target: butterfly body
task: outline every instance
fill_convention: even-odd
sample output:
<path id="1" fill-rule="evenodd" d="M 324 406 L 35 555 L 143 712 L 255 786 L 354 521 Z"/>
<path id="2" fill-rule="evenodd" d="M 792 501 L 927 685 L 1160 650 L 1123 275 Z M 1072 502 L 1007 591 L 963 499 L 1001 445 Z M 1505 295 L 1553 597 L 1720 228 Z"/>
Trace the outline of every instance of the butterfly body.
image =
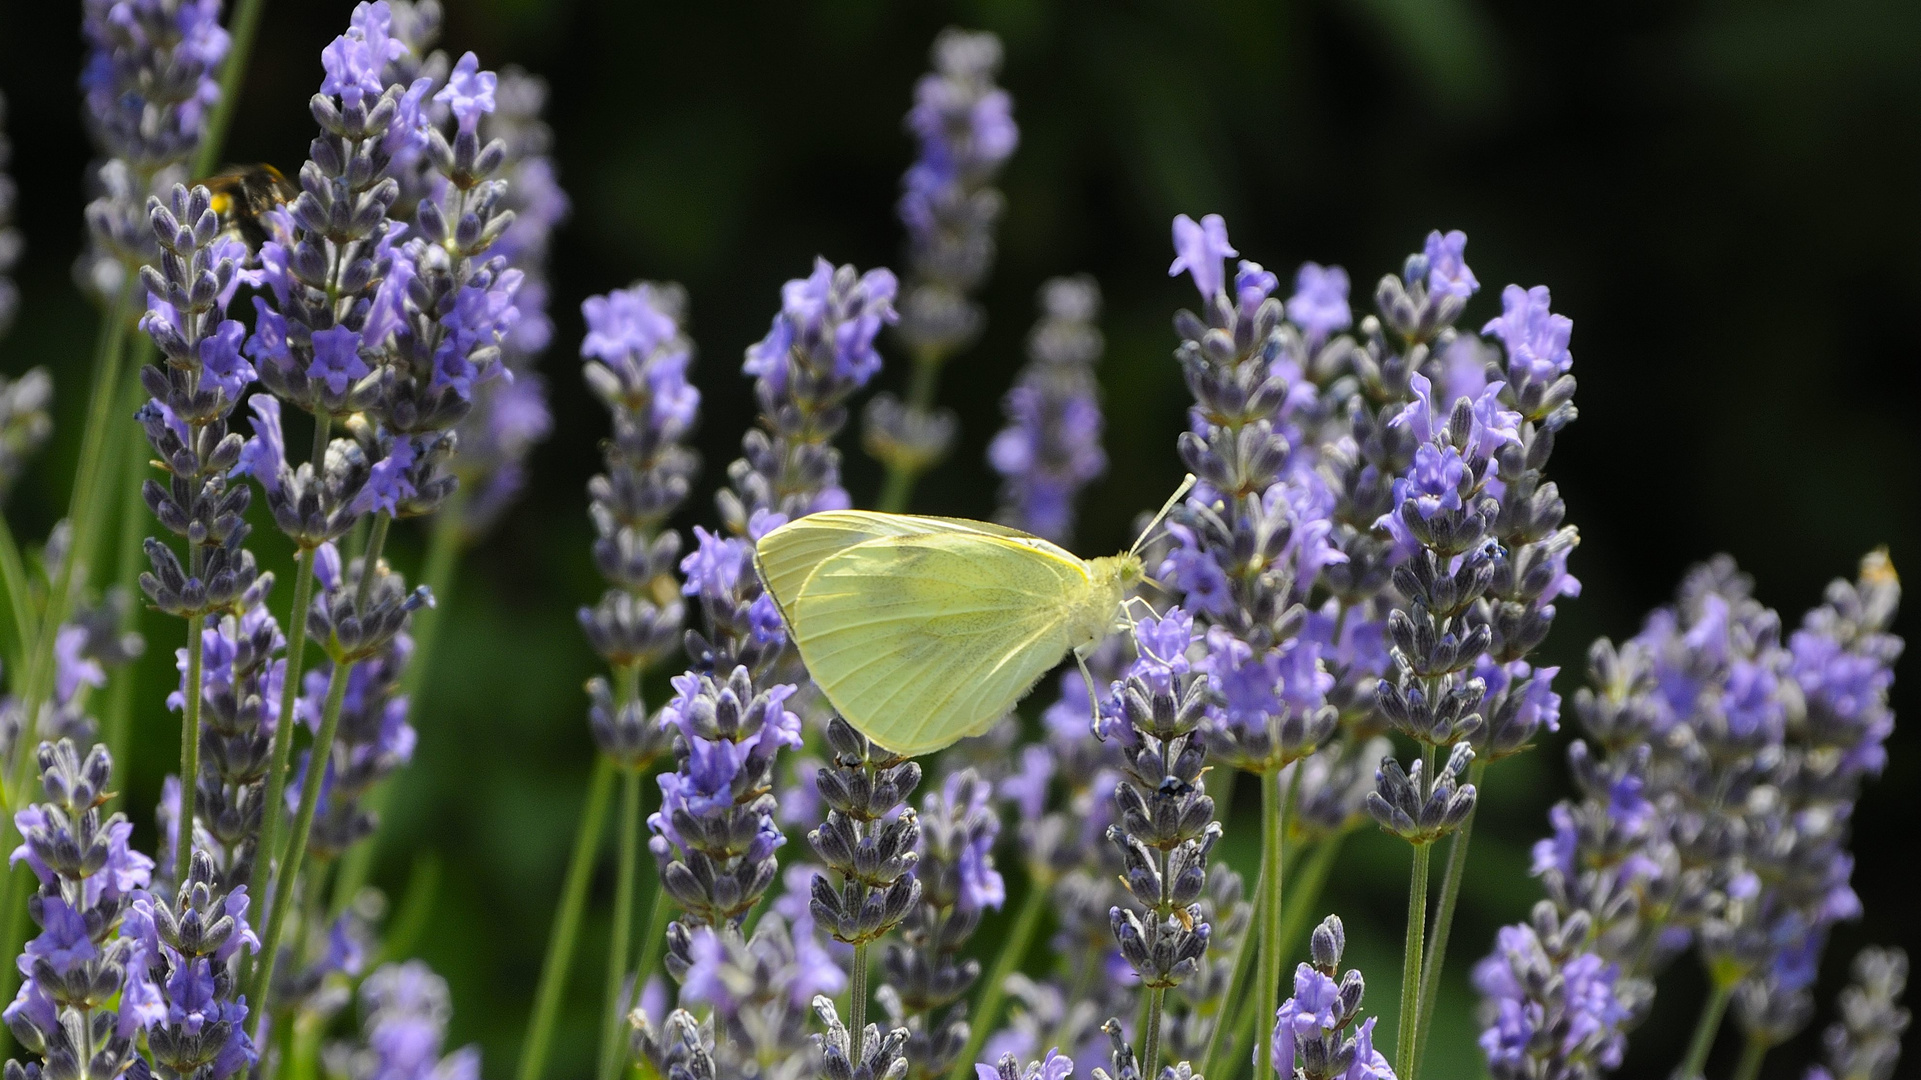
<path id="1" fill-rule="evenodd" d="M 834 510 L 801 518 L 768 534 L 757 544 L 756 567 L 778 605 L 812 678 L 847 721 L 889 751 L 910 755 L 926 753 L 991 727 L 1070 651 L 1085 651 L 1115 628 L 1127 589 L 1141 577 L 1141 561 L 1132 553 L 1085 561 L 1041 538 L 982 521 Z"/>

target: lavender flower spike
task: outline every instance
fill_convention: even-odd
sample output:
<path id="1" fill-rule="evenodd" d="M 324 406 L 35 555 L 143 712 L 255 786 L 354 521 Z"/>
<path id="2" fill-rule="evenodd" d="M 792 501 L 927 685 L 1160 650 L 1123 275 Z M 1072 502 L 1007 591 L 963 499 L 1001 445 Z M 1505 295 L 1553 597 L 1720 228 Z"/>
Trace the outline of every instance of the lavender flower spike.
<path id="1" fill-rule="evenodd" d="M 1071 539 L 1076 497 L 1085 485 L 1105 472 L 1107 461 L 1101 446 L 1102 423 L 1098 383 L 1092 370 L 1104 346 L 1096 324 L 1101 292 L 1091 276 L 1049 279 L 1040 290 L 1042 317 L 1028 336 L 1029 361 L 1002 403 L 1009 423 L 989 445 L 988 462 L 1003 477 L 999 520 L 1063 544 Z"/>
<path id="2" fill-rule="evenodd" d="M 761 426 L 743 437 L 743 457 L 729 468 L 730 489 L 717 496 L 723 519 L 734 535 L 756 537 L 784 522 L 820 510 L 843 509 L 852 504 L 839 479 L 839 453 L 831 444 L 845 421 L 844 403 L 878 373 L 883 360 L 873 344 L 881 326 L 898 321 L 894 305 L 898 282 L 890 270 L 879 268 L 862 273 L 849 264 L 838 268 L 818 257 L 810 277 L 790 280 L 782 288 L 782 308 L 763 340 L 748 348 L 742 370 L 754 378 Z M 765 515 L 758 525 L 753 520 L 758 511 Z"/>
<path id="3" fill-rule="evenodd" d="M 1910 1011 L 1900 1005 L 1908 977 L 1908 958 L 1901 948 L 1864 948 L 1853 961 L 1851 983 L 1839 996 L 1837 1021 L 1824 1032 L 1823 1043 L 1828 1064 L 1809 1069 L 1806 1080 L 1891 1080 L 1900 1055 L 1900 1042 L 1911 1021 Z"/>
<path id="4" fill-rule="evenodd" d="M 1293 995 L 1283 1002 L 1276 1014 L 1271 1043 L 1271 1066 L 1279 1076 L 1321 1080 L 1395 1080 L 1396 1073 L 1373 1044 L 1374 1018 L 1357 1023 L 1366 985 L 1360 972 L 1350 969 L 1336 982 L 1345 943 L 1344 927 L 1338 917 L 1331 915 L 1312 931 L 1310 946 L 1311 963 L 1300 963 L 1293 978 Z"/>
<path id="5" fill-rule="evenodd" d="M 101 159 L 90 168 L 99 194 L 85 209 L 90 243 L 75 265 L 75 275 L 85 289 L 105 300 L 117 296 L 137 267 L 160 260 L 148 220 L 147 201 L 188 180 L 188 162 L 197 152 L 208 115 L 220 95 L 216 74 L 229 49 L 229 37 L 219 24 L 219 0 L 88 0 L 83 5 L 82 33 L 89 51 L 80 81 L 88 128 Z"/>
<path id="6" fill-rule="evenodd" d="M 908 275 L 901 306 L 900 337 L 908 346 L 917 368 L 907 402 L 885 392 L 874 397 L 864 415 L 864 445 L 890 472 L 886 509 L 903 510 L 914 477 L 942 460 L 951 449 L 958 427 L 952 411 L 934 408 L 935 381 L 941 364 L 976 340 L 985 322 L 983 309 L 973 298 L 995 259 L 995 230 L 1005 202 L 994 181 L 1019 142 L 1010 96 L 994 82 L 1002 57 L 1001 41 L 992 33 L 947 28 L 936 38 L 931 52 L 935 70 L 920 79 L 905 125 L 920 143 L 920 156 L 904 175 L 898 212 L 907 232 Z"/>

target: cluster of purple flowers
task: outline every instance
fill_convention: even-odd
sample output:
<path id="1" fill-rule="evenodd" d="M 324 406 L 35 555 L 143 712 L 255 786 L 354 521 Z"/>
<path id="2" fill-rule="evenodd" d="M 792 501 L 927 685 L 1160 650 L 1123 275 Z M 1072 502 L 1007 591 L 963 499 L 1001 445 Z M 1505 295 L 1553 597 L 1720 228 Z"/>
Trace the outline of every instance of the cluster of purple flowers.
<path id="1" fill-rule="evenodd" d="M 1626 1035 L 1653 999 L 1653 977 L 1676 955 L 1697 944 L 1718 1002 L 1733 1002 L 1735 1018 L 1756 1055 L 1798 1034 L 1813 1016 L 1811 991 L 1830 926 L 1860 914 L 1847 845 L 1851 812 L 1863 782 L 1880 771 L 1893 718 L 1885 699 L 1902 642 L 1887 632 L 1899 601 L 1899 585 L 1883 553 L 1865 558 L 1857 582 L 1837 581 L 1784 646 L 1778 616 L 1752 598 L 1752 584 L 1723 556 L 1690 573 L 1673 606 L 1652 612 L 1641 634 L 1617 647 L 1603 638 L 1590 651 L 1590 680 L 1576 701 L 1587 740 L 1570 745 L 1570 764 L 1583 796 L 1553 808 L 1554 835 L 1535 846 L 1535 870 L 1550 897 L 1535 914 L 1536 929 L 1510 927 L 1477 975 L 1492 1022 L 1481 1043 L 1509 1075 L 1535 1075 L 1541 1061 L 1585 1061 L 1590 1069 L 1613 1069 Z M 1544 954 L 1548 972 L 1581 987 L 1563 1006 L 1592 1043 L 1543 1046 L 1533 1034 L 1552 1018 L 1538 987 L 1501 976 L 1530 969 Z M 1714 1010 L 1697 1042 L 1704 1056 L 1720 1017 Z"/>
<path id="2" fill-rule="evenodd" d="M 161 254 L 148 220 L 148 201 L 191 179 L 188 171 L 220 93 L 215 76 L 231 45 L 227 31 L 219 24 L 219 0 L 87 0 L 82 7 L 82 33 L 89 50 L 79 83 L 86 103 L 83 113 L 101 159 L 88 170 L 94 197 L 85 210 L 90 242 L 74 269 L 82 287 L 109 301 L 133 284 L 138 267 L 158 261 Z"/>
<path id="3" fill-rule="evenodd" d="M 1366 984 L 1360 972 L 1350 969 L 1336 981 L 1345 947 L 1344 926 L 1337 916 L 1330 916 L 1313 930 L 1310 940 L 1311 963 L 1300 963 L 1294 976 L 1293 995 L 1282 1004 L 1276 1016 L 1271 1049 L 1271 1065 L 1280 1077 L 1302 1076 L 1310 1080 L 1394 1080 L 1396 1073 L 1373 1044 L 1374 1017 L 1357 1024 Z"/>
<path id="4" fill-rule="evenodd" d="M 1040 290 L 1041 318 L 1028 337 L 1029 360 L 1002 403 L 1009 423 L 989 445 L 988 461 L 1003 478 L 999 520 L 1062 544 L 1071 539 L 1076 497 L 1084 486 L 1105 472 L 1099 388 L 1093 369 L 1103 350 L 1103 338 L 1096 324 L 1101 300 L 1098 285 L 1088 275 L 1048 280 Z"/>
<path id="5" fill-rule="evenodd" d="M 904 175 L 898 212 L 907 233 L 908 282 L 902 298 L 899 335 L 909 348 L 915 365 L 914 383 L 906 402 L 887 392 L 874 396 L 866 412 L 864 438 L 867 449 L 897 477 L 912 478 L 947 456 L 958 430 L 953 413 L 933 407 L 934 383 L 942 363 L 979 337 L 986 315 L 972 296 L 990 271 L 995 257 L 995 229 L 1004 207 L 1003 195 L 992 185 L 1020 141 L 1010 96 L 993 82 L 1002 60 L 1002 44 L 995 34 L 947 28 L 932 47 L 933 70 L 920 79 L 905 125 L 919 142 L 920 154 Z"/>

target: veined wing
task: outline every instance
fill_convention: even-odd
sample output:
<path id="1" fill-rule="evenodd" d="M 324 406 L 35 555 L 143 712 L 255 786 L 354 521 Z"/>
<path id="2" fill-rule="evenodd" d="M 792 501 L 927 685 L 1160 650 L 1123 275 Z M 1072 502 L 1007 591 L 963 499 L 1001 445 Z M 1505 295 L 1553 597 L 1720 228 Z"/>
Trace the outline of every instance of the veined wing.
<path id="1" fill-rule="evenodd" d="M 957 530 L 881 538 L 855 545 L 825 560 L 807 579 L 790 611 L 795 641 L 810 674 L 843 717 L 877 743 L 900 754 L 921 755 L 981 731 L 1003 716 L 1070 648 L 1067 624 L 1092 585 L 1081 560 L 1037 549 L 1020 538 Z"/>
<path id="2" fill-rule="evenodd" d="M 1066 560 L 1075 557 L 1045 540 L 1001 525 L 964 519 L 846 510 L 809 514 L 768 533 L 756 546 L 755 560 L 758 572 L 784 614 L 791 616 L 793 604 L 810 574 L 830 558 L 867 541 L 891 537 L 955 534 L 1000 537 L 1015 540 Z"/>

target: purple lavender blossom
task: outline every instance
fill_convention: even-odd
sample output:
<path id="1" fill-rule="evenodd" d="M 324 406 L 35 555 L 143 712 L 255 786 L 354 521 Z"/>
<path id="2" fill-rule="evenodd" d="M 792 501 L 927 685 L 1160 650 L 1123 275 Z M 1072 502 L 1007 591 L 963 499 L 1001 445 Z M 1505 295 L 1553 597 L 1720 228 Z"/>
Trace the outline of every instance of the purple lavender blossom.
<path id="1" fill-rule="evenodd" d="M 747 349 L 743 372 L 756 378 L 755 393 L 764 430 L 751 431 L 743 439 L 743 468 L 730 469 L 731 489 L 717 496 L 723 519 L 736 536 L 757 535 L 782 523 L 815 511 L 848 508 L 851 499 L 840 485 L 839 452 L 831 445 L 845 419 L 844 402 L 878 372 L 882 360 L 873 343 L 881 327 L 898 319 L 893 306 L 898 283 L 885 267 L 861 273 L 849 264 L 838 268 L 818 257 L 810 277 L 790 280 L 782 288 L 782 307 L 764 339 Z"/>
<path id="2" fill-rule="evenodd" d="M 1239 254 L 1229 241 L 1224 220 L 1220 214 L 1207 214 L 1197 223 L 1186 214 L 1180 214 L 1173 221 L 1173 245 L 1177 254 L 1169 269 L 1170 277 L 1185 272 L 1189 273 L 1204 303 L 1211 303 L 1215 295 L 1223 292 L 1226 284 L 1222 264 L 1225 258 Z"/>
<path id="3" fill-rule="evenodd" d="M 164 196 L 174 185 L 188 181 L 188 163 L 197 152 L 209 111 L 218 103 L 219 89 L 215 76 L 229 49 L 229 37 L 219 24 L 219 0 L 89 0 L 83 5 L 82 34 L 89 50 L 80 81 L 85 104 L 84 114 L 100 160 L 90 168 L 100 194 L 86 208 L 90 244 L 76 265 L 76 278 L 105 301 L 119 294 L 138 267 L 160 259 L 146 211 L 149 198 Z"/>
<path id="4" fill-rule="evenodd" d="M 452 1007 L 446 981 L 417 959 L 403 964 L 388 964 L 373 972 L 359 988 L 364 1015 L 361 1034 L 362 1046 L 347 1058 L 347 1074 L 355 1080 L 477 1080 L 480 1074 L 480 1054 L 477 1046 L 468 1046 L 441 1056 Z"/>
<path id="5" fill-rule="evenodd" d="M 1317 263 L 1306 262 L 1297 271 L 1294 294 L 1288 299 L 1286 307 L 1288 318 L 1304 332 L 1310 348 L 1316 347 L 1332 333 L 1348 328 L 1353 323 L 1349 304 L 1349 277 L 1342 267 L 1323 267 Z"/>
<path id="6" fill-rule="evenodd" d="M 1550 901 L 1537 904 L 1530 922 L 1502 928 L 1496 953 L 1482 960 L 1474 969 L 1474 983 L 1483 997 L 1484 1032 L 1479 1040 L 1495 1080 L 1550 1075 L 1590 1075 L 1619 1068 L 1626 1045 L 1625 1028 L 1632 1015 L 1617 966 L 1586 950 L 1584 939 L 1588 924 L 1584 915 L 1563 921 Z"/>
<path id="7" fill-rule="evenodd" d="M 1479 283 L 1463 258 L 1467 238 L 1461 230 L 1453 230 L 1444 234 L 1437 230 L 1428 234 L 1422 257 L 1426 265 L 1425 283 L 1431 295 L 1456 297 L 1464 300 L 1479 290 Z"/>
<path id="8" fill-rule="evenodd" d="M 909 283 L 902 300 L 900 334 L 918 354 L 933 356 L 932 364 L 972 342 L 985 319 L 970 295 L 990 271 L 995 254 L 994 232 L 1004 201 L 993 182 L 1019 142 L 1010 96 L 993 83 L 1001 62 L 1002 46 L 995 34 L 948 28 L 937 37 L 931 51 L 935 70 L 923 76 L 915 88 L 915 104 L 906 116 L 906 126 L 919 142 L 920 155 L 903 177 L 898 213 L 908 232 Z"/>
<path id="9" fill-rule="evenodd" d="M 1099 313 L 1100 292 L 1092 277 L 1053 278 L 1042 286 L 1040 297 L 1043 315 L 1028 337 L 1029 361 L 1002 403 L 1009 422 L 988 446 L 988 462 L 1003 477 L 999 520 L 1060 543 L 1071 540 L 1077 494 L 1088 483 L 1105 472 L 1107 460 L 1101 446 L 1102 426 L 1098 384 L 1092 369 L 1103 348 L 1101 333 L 1094 323 Z"/>
<path id="10" fill-rule="evenodd" d="M 662 886 L 685 913 L 669 944 L 669 969 L 686 970 L 685 944 L 692 927 L 734 924 L 755 905 L 777 875 L 775 851 L 786 842 L 773 818 L 772 769 L 779 749 L 800 747 L 800 719 L 783 705 L 796 689 L 785 683 L 757 693 L 746 667 L 737 667 L 724 679 L 690 673 L 675 677 L 676 697 L 661 711 L 659 724 L 675 729 L 676 770 L 661 775 L 662 808 L 647 819 L 654 836 L 649 845 L 660 867 Z M 740 838 L 752 838 L 742 848 Z"/>

